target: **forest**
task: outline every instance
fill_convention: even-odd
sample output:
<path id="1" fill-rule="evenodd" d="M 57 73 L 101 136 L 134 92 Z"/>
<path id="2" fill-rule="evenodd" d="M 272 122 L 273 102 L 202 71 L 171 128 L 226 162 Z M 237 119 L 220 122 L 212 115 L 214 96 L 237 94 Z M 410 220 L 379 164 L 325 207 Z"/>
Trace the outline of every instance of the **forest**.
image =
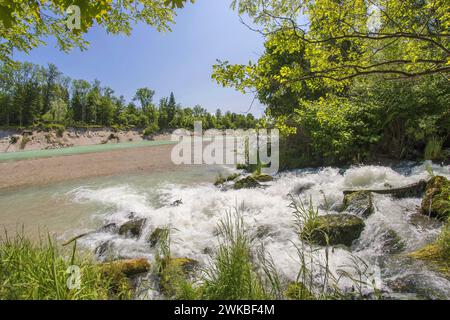
<path id="1" fill-rule="evenodd" d="M 176 102 L 174 94 L 170 93 L 169 97 L 163 97 L 157 102 L 152 101 L 156 92 L 148 88 L 138 88 L 132 100 L 128 104 L 123 96 L 116 96 L 111 88 L 104 86 L 97 80 L 92 82 L 71 79 L 58 70 L 57 66 L 50 64 L 46 67 L 25 62 L 21 62 L 0 65 L 0 126 L 59 128 L 66 126 L 101 126 L 125 129 L 137 128 L 144 129 L 144 134 L 149 135 L 175 128 L 193 128 L 194 121 L 202 121 L 204 129 L 218 128 L 216 129 L 254 128 L 258 122 L 251 113 L 245 115 L 228 112 L 223 113 L 219 108 L 213 115 L 201 106 L 185 107 Z"/>

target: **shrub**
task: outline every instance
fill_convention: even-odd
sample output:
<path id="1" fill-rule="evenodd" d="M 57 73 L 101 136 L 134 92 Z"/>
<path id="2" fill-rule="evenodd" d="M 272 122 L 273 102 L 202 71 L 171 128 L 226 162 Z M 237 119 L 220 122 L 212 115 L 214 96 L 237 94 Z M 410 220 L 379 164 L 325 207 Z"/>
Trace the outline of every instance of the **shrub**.
<path id="1" fill-rule="evenodd" d="M 255 267 L 252 260 L 251 245 L 251 240 L 245 230 L 242 216 L 238 215 L 238 213 L 234 216 L 229 212 L 224 219 L 219 222 L 219 232 L 222 237 L 222 241 L 212 263 L 206 271 L 206 276 L 204 280 L 204 296 L 206 299 L 219 300 L 245 300 L 249 299 L 254 300 L 271 298 L 265 289 L 260 277 L 255 271 Z"/>
<path id="2" fill-rule="evenodd" d="M 143 131 L 143 135 L 146 136 L 150 136 L 155 134 L 158 133 L 159 129 L 158 125 L 157 124 L 153 124 L 149 126 Z"/>

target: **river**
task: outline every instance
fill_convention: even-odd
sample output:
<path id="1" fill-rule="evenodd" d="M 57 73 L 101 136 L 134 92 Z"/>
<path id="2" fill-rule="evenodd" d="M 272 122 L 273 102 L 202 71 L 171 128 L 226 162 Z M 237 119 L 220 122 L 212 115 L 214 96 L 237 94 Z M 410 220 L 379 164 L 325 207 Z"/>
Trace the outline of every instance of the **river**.
<path id="1" fill-rule="evenodd" d="M 398 167 L 364 166 L 345 168 L 334 168 L 330 167 L 298 170 L 280 173 L 266 188 L 223 191 L 212 184 L 218 172 L 233 172 L 228 168 L 195 166 L 172 172 L 90 179 L 47 186 L 5 191 L 0 194 L 0 222 L 10 233 L 24 224 L 26 232 L 36 236 L 49 230 L 63 240 L 87 231 L 92 231 L 110 223 L 121 224 L 133 217 L 146 219 L 144 230 L 138 240 L 107 232 L 95 232 L 81 239 L 78 244 L 92 252 L 103 243 L 108 242 L 118 258 L 146 257 L 153 262 L 155 253 L 145 240 L 156 227 L 171 227 L 171 249 L 174 256 L 191 258 L 207 265 L 218 242 L 216 235 L 217 222 L 230 210 L 239 209 L 250 232 L 255 232 L 261 226 L 267 231 L 258 240 L 271 256 L 281 275 L 287 279 L 295 280 L 299 267 L 297 249 L 301 244 L 296 231 L 288 194 L 300 188 L 305 190 L 297 196 L 304 201 L 311 199 L 322 215 L 340 210 L 343 198 L 343 190 L 363 188 L 370 189 L 382 189 L 388 184 L 393 187 L 399 187 L 427 178 L 428 174 L 424 163 L 418 164 L 406 163 Z M 428 222 L 426 217 L 417 220 L 421 198 L 394 199 L 389 196 L 376 194 L 374 198 L 375 212 L 365 220 L 366 227 L 351 249 L 338 247 L 329 252 L 329 267 L 332 272 L 336 272 L 351 263 L 353 256 L 366 262 L 371 281 L 390 298 L 407 298 L 450 299 L 450 281 L 420 262 L 405 258 L 404 254 L 413 251 L 434 240 L 439 235 L 441 224 Z M 389 254 L 382 250 L 384 236 L 388 230 L 394 230 L 406 245 L 402 254 Z M 449 168 L 432 164 L 434 173 L 450 178 Z M 353 284 L 343 281 L 340 285 L 346 290 Z M 182 200 L 179 206 L 171 205 L 177 200 Z M 318 257 L 326 255 L 323 249 Z"/>

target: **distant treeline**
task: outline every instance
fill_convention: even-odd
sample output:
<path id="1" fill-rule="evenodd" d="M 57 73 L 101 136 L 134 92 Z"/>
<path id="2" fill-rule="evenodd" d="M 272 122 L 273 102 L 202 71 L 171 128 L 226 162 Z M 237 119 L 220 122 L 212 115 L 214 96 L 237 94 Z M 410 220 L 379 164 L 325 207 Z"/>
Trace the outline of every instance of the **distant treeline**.
<path id="1" fill-rule="evenodd" d="M 0 65 L 0 125 L 26 127 L 53 124 L 80 126 L 94 125 L 127 128 L 145 128 L 145 134 L 151 134 L 168 129 L 181 128 L 192 129 L 195 121 L 202 120 L 204 129 L 216 128 L 221 129 L 252 128 L 256 126 L 258 120 L 251 114 L 244 115 L 228 112 L 223 114 L 219 108 L 213 115 L 198 104 L 192 108 L 184 107 L 177 103 L 172 92 L 169 97 L 161 98 L 157 104 L 153 100 L 155 92 L 148 88 L 141 88 L 137 90 L 132 102 L 127 103 L 122 95 L 117 97 L 111 88 L 104 86 L 97 80 L 91 83 L 85 80 L 75 80 L 63 75 L 54 64 L 50 64 L 46 67 L 25 62 L 12 65 Z"/>

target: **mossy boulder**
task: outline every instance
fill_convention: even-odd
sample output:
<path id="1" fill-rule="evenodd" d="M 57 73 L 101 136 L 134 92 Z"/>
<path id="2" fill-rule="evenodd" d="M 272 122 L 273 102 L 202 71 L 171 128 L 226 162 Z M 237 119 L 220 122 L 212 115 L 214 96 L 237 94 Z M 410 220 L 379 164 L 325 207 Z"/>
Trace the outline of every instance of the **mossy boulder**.
<path id="1" fill-rule="evenodd" d="M 286 298 L 293 300 L 313 300 L 316 298 L 315 297 L 311 292 L 303 283 L 299 282 L 293 282 L 289 283 L 287 288 L 284 294 Z"/>
<path id="2" fill-rule="evenodd" d="M 319 216 L 313 229 L 308 229 L 304 228 L 301 233 L 301 238 L 311 243 L 319 245 L 337 245 L 341 244 L 347 246 L 351 246 L 354 240 L 358 239 L 365 225 L 362 219 L 355 215 L 347 214 L 328 214 L 330 215 Z"/>
<path id="3" fill-rule="evenodd" d="M 269 182 L 274 180 L 275 179 L 271 176 L 266 174 L 256 174 L 258 175 L 254 175 L 253 177 L 256 181 L 261 182 Z"/>
<path id="4" fill-rule="evenodd" d="M 215 183 L 214 184 L 215 186 L 219 186 L 225 183 L 226 182 L 232 181 L 237 179 L 240 175 L 239 173 L 234 173 L 236 174 L 232 174 L 226 177 L 224 177 L 221 175 L 219 175 L 216 179 Z"/>
<path id="5" fill-rule="evenodd" d="M 160 228 L 158 227 L 148 236 L 147 241 L 150 245 L 150 247 L 154 247 L 163 239 L 167 236 L 168 230 L 167 228 Z"/>
<path id="6" fill-rule="evenodd" d="M 394 254 L 399 253 L 404 250 L 405 246 L 405 243 L 398 234 L 394 230 L 390 229 L 383 234 L 382 239 L 382 251 L 390 254 Z"/>
<path id="7" fill-rule="evenodd" d="M 134 219 L 136 220 L 132 220 L 125 223 L 119 227 L 119 235 L 122 235 L 137 238 L 141 235 L 142 229 L 146 221 L 145 219 Z"/>
<path id="8" fill-rule="evenodd" d="M 369 216 L 374 212 L 373 199 L 373 194 L 368 191 L 357 191 L 352 193 L 344 195 L 344 202 L 343 211 L 360 216 L 365 218 Z"/>
<path id="9" fill-rule="evenodd" d="M 138 259 L 132 259 L 118 260 L 102 264 L 101 266 L 104 273 L 112 274 L 117 273 L 121 273 L 126 276 L 129 277 L 144 273 L 150 272 L 150 264 L 147 259 L 143 258 Z"/>
<path id="10" fill-rule="evenodd" d="M 248 176 L 246 177 L 241 179 L 235 182 L 233 189 L 241 189 L 256 188 L 261 186 L 259 182 L 253 177 L 252 176 Z"/>
<path id="11" fill-rule="evenodd" d="M 177 288 L 181 283 L 185 282 L 189 275 L 197 269 L 198 265 L 198 261 L 188 258 L 168 258 L 163 260 L 159 272 L 159 277 L 161 290 L 165 295 L 170 296 L 176 295 Z"/>
<path id="12" fill-rule="evenodd" d="M 425 194 L 421 204 L 421 210 L 423 214 L 442 219 L 447 219 L 450 215 L 450 181 L 446 178 L 442 176 L 435 176 L 429 180 L 426 186 Z"/>

